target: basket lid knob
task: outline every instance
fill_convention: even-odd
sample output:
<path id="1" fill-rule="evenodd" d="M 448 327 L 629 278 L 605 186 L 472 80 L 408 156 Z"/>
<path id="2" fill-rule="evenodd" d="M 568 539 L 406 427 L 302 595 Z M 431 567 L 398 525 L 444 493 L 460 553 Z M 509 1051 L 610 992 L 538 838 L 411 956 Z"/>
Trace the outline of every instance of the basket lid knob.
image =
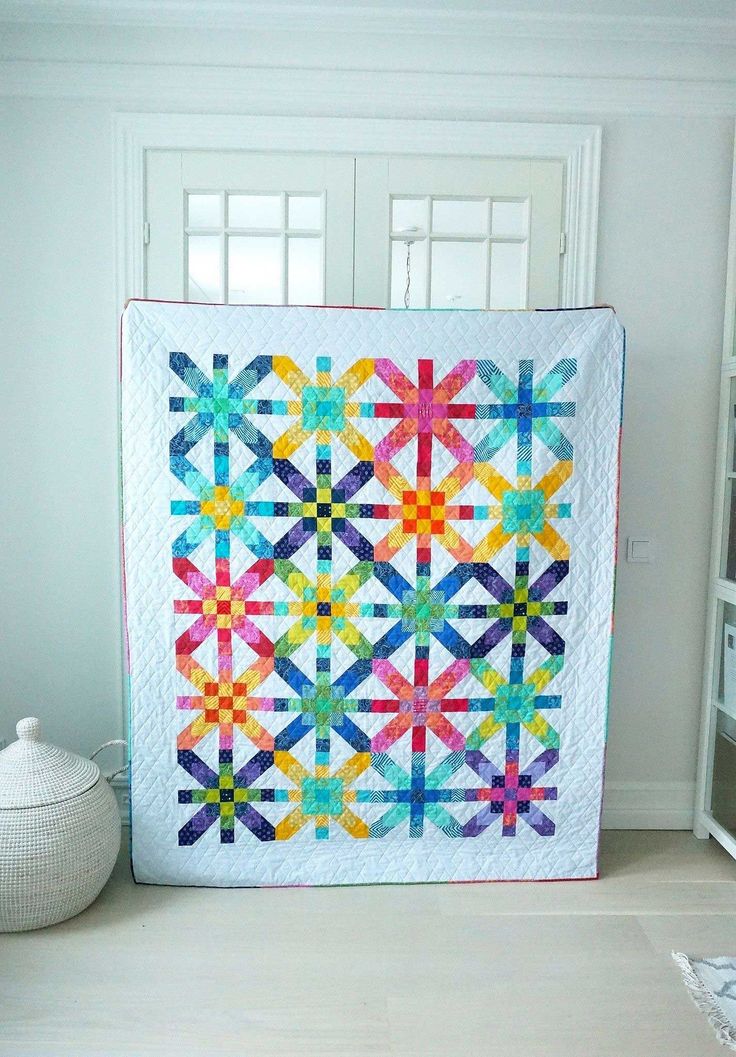
<path id="1" fill-rule="evenodd" d="M 41 723 L 37 717 L 25 717 L 16 724 L 17 739 L 0 752 L 0 817 L 3 809 L 47 806 L 72 799 L 91 789 L 100 779 L 100 768 L 93 762 L 42 740 Z"/>
<path id="2" fill-rule="evenodd" d="M 19 740 L 28 741 L 39 741 L 41 733 L 41 724 L 39 719 L 35 717 L 27 717 L 19 721 L 16 726 L 16 733 Z"/>

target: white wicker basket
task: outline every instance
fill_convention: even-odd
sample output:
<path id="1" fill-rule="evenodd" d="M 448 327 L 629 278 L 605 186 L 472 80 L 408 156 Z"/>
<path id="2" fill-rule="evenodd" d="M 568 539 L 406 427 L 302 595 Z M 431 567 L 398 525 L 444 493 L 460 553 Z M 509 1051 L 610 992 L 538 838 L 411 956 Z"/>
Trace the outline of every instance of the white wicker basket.
<path id="1" fill-rule="evenodd" d="M 115 796 L 96 763 L 40 741 L 40 724 L 36 718 L 22 719 L 16 727 L 18 740 L 0 753 L 0 932 L 29 930 L 54 924 L 81 912 L 95 899 L 110 876 L 120 847 L 121 823 Z"/>

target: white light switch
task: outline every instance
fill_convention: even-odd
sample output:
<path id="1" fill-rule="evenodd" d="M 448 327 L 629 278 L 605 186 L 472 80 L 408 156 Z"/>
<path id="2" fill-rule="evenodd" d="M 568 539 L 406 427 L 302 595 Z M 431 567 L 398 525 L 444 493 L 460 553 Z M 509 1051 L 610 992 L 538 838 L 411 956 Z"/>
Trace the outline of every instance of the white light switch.
<path id="1" fill-rule="evenodd" d="M 653 547 L 651 538 L 637 537 L 628 537 L 627 542 L 627 561 L 631 563 L 651 563 L 653 559 Z"/>

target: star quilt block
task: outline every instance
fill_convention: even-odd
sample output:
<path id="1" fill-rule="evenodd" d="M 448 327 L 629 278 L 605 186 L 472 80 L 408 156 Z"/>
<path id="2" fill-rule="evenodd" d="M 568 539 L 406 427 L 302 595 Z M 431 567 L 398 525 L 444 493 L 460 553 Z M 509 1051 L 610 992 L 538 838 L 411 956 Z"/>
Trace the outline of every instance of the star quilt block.
<path id="1" fill-rule="evenodd" d="M 132 301 L 124 314 L 122 341 L 122 439 L 126 622 L 130 684 L 132 851 L 135 877 L 143 882 L 209 885 L 324 884 L 587 877 L 596 876 L 611 637 L 624 334 L 611 309 L 500 313 L 222 306 Z"/>

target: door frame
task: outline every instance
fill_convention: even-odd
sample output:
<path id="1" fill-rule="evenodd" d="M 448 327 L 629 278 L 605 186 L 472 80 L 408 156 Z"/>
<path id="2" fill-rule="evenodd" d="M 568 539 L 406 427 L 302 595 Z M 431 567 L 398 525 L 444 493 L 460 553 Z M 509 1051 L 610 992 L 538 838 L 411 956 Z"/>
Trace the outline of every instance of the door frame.
<path id="1" fill-rule="evenodd" d="M 580 307 L 594 304 L 601 146 L 602 131 L 600 125 L 576 124 L 324 117 L 244 116 L 209 114 L 114 113 L 113 117 L 115 232 L 115 271 L 116 307 L 118 314 L 128 298 L 145 296 L 145 181 L 147 152 L 157 150 L 239 150 L 316 153 L 435 155 L 553 159 L 564 162 L 563 230 L 565 241 L 561 273 L 561 307 Z"/>

